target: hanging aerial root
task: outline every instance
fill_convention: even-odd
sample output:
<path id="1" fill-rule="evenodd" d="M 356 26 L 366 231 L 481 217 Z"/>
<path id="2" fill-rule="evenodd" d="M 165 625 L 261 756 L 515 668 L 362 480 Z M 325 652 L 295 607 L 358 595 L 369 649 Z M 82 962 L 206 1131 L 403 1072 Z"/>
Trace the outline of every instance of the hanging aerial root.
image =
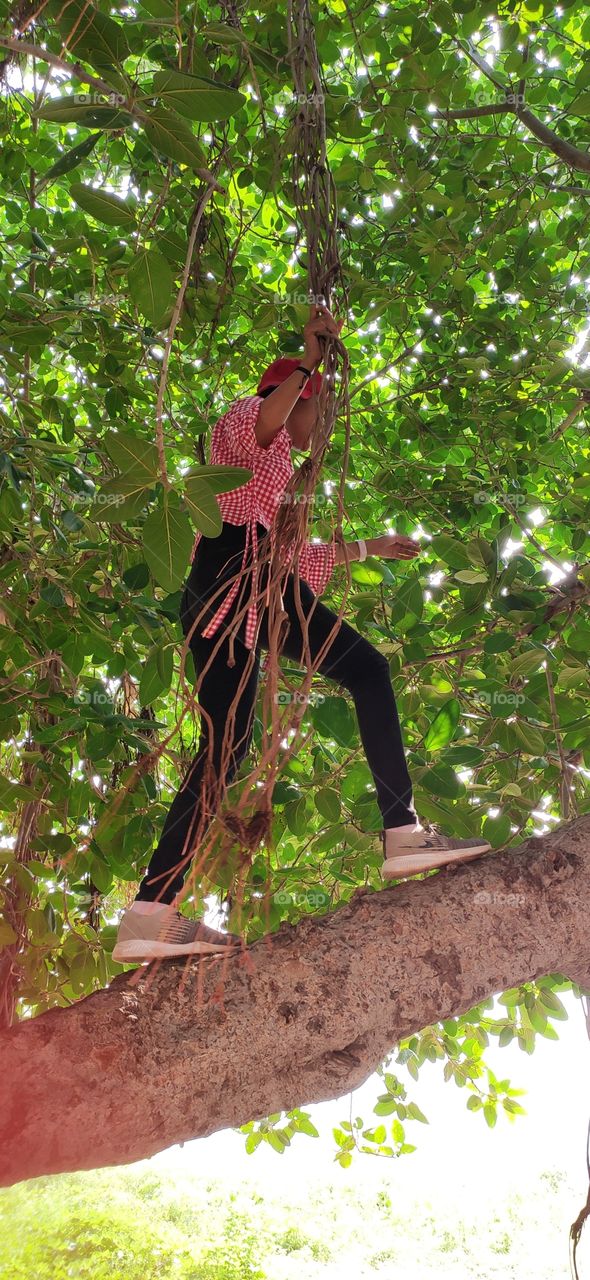
<path id="1" fill-rule="evenodd" d="M 258 810 L 248 818 L 243 818 L 236 812 L 230 810 L 224 813 L 223 818 L 224 825 L 236 836 L 240 844 L 246 849 L 254 851 L 269 839 L 272 827 L 272 809 L 268 806 Z"/>

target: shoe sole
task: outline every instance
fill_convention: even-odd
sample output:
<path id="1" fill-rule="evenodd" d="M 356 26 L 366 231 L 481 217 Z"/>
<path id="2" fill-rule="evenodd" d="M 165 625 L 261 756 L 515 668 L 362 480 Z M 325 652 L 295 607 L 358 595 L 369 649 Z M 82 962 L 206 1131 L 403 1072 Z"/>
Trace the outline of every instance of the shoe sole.
<path id="1" fill-rule="evenodd" d="M 449 850 L 448 852 L 442 851 L 438 854 L 434 854 L 429 858 L 421 854 L 409 855 L 400 855 L 390 859 L 383 864 L 381 871 L 381 879 L 398 879 L 436 869 L 449 864 L 472 860 L 492 850 L 488 843 L 480 845 L 475 845 L 471 848 L 458 851 Z"/>
<path id="2" fill-rule="evenodd" d="M 112 953 L 113 960 L 117 962 L 124 962 L 179 957 L 196 954 L 218 954 L 228 952 L 233 952 L 239 949 L 240 944 L 212 944 L 200 941 L 181 946 L 169 943 L 139 940 L 116 943 Z"/>

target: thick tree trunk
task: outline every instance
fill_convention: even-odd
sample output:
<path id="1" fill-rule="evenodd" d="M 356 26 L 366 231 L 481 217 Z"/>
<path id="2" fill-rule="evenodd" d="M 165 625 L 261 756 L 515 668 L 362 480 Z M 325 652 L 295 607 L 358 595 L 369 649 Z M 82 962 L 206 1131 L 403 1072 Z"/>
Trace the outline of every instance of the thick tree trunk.
<path id="1" fill-rule="evenodd" d="M 400 1039 L 438 1021 L 466 1011 L 491 994 L 553 972 L 590 987 L 590 815 L 516 849 L 374 893 L 361 894 L 334 913 L 289 926 L 235 957 L 158 964 L 153 970 L 130 971 L 69 1009 L 54 1010 L 9 1030 L 0 1037 L 0 1183 L 5 1185 L 41 1174 L 128 1163 L 151 1155 L 171 1145 L 300 1105 L 336 1097 L 361 1084 Z"/>

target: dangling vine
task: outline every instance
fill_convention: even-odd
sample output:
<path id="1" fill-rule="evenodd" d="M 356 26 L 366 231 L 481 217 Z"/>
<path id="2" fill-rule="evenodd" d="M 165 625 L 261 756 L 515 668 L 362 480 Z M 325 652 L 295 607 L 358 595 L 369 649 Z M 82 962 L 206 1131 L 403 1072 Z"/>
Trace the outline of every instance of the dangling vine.
<path id="1" fill-rule="evenodd" d="M 191 892 L 205 872 L 224 860 L 227 844 L 237 840 L 240 848 L 238 881 L 230 895 L 233 904 L 243 909 L 243 884 L 253 853 L 262 843 L 270 846 L 272 834 L 272 795 L 276 780 L 287 762 L 302 746 L 301 724 L 312 679 L 330 645 L 338 625 L 312 662 L 309 646 L 309 619 L 302 614 L 297 559 L 307 537 L 310 500 L 320 479 L 323 461 L 337 416 L 345 417 L 346 442 L 340 480 L 334 536 L 341 542 L 350 430 L 347 351 L 340 339 L 325 338 L 324 373 L 310 455 L 295 472 L 288 485 L 274 525 L 258 543 L 257 570 L 269 565 L 265 590 L 246 592 L 243 582 L 241 608 L 236 607 L 231 623 L 222 628 L 209 663 L 225 641 L 229 640 L 229 662 L 232 666 L 235 636 L 253 600 L 268 609 L 269 652 L 262 703 L 262 745 L 259 760 L 242 783 L 240 799 L 225 807 L 225 771 L 233 746 L 233 716 L 251 672 L 253 659 L 249 657 L 233 701 L 221 749 L 223 762 L 219 777 L 213 774 L 211 757 L 213 744 L 210 734 L 208 766 L 203 779 L 201 806 L 177 866 L 190 867 L 184 892 Z M 339 253 L 337 196 L 327 157 L 325 95 L 312 18 L 307 0 L 289 6 L 290 58 L 296 107 L 286 143 L 292 158 L 291 176 L 300 251 L 305 252 L 310 302 L 331 304 L 334 293 L 343 308 L 346 304 L 346 287 Z M 287 573 L 294 572 L 296 603 L 303 633 L 305 674 L 296 697 L 282 714 L 277 698 L 279 662 L 288 624 L 281 597 Z M 210 820 L 215 816 L 228 835 L 217 852 L 211 847 L 218 836 Z M 198 678 L 191 705 L 198 706 L 198 696 L 209 662 Z M 346 590 L 338 616 L 339 624 L 346 601 Z M 227 591 L 236 579 L 231 579 L 222 589 Z"/>

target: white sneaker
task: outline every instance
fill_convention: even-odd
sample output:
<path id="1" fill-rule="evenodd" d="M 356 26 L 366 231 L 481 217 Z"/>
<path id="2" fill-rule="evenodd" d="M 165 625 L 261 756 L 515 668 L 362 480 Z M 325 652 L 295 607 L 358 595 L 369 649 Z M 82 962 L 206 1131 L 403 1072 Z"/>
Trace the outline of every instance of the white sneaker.
<path id="1" fill-rule="evenodd" d="M 450 839 L 433 830 L 427 830 L 409 826 L 405 828 L 381 830 L 384 860 L 381 872 L 382 879 L 399 879 L 442 867 L 451 863 L 467 861 L 478 857 L 491 850 L 491 845 L 480 837 L 465 839 Z"/>
<path id="2" fill-rule="evenodd" d="M 199 920 L 187 918 L 168 904 L 162 904 L 147 914 L 133 909 L 133 904 L 123 913 L 112 955 L 115 961 L 123 963 L 198 954 L 212 954 L 236 949 L 242 944 L 239 936 L 220 932 L 209 927 Z"/>

